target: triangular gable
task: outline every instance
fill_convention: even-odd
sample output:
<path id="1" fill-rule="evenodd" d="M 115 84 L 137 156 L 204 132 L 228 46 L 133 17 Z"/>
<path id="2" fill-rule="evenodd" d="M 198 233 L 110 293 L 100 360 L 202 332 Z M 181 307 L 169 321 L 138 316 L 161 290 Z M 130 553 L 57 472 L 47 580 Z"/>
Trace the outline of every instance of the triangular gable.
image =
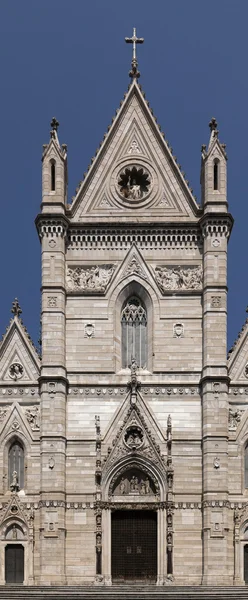
<path id="1" fill-rule="evenodd" d="M 27 527 L 29 524 L 29 520 L 23 509 L 23 506 L 17 493 L 12 493 L 11 496 L 6 508 L 2 515 L 2 517 L 0 521 L 0 525 L 2 528 L 3 523 L 5 523 L 13 519 L 16 520 L 21 520 Z"/>
<path id="2" fill-rule="evenodd" d="M 116 280 L 119 284 L 119 282 L 131 276 L 140 278 L 142 280 L 147 281 L 151 284 L 156 286 L 154 275 L 152 271 L 148 266 L 143 257 L 141 253 L 134 243 L 129 250 L 126 256 L 121 264 L 114 274 L 109 291 L 110 296 L 112 290 L 116 285 Z"/>
<path id="3" fill-rule="evenodd" d="M 232 348 L 229 352 L 228 359 L 228 373 L 232 383 L 233 381 L 237 382 L 239 381 L 245 385 L 248 384 L 248 319 L 247 319 L 239 335 Z"/>
<path id="4" fill-rule="evenodd" d="M 10 321 L 10 325 L 4 337 L 0 347 L 0 381 L 11 383 L 32 383 L 37 381 L 39 376 L 40 362 L 39 357 L 24 327 L 18 318 L 16 317 Z"/>
<path id="5" fill-rule="evenodd" d="M 138 215 L 166 220 L 196 220 L 199 214 L 199 208 L 170 148 L 165 140 L 147 103 L 138 84 L 134 81 L 99 151 L 78 191 L 68 215 L 72 222 L 77 222 L 109 217 L 118 218 L 122 215 L 131 220 Z M 142 169 L 148 182 L 147 190 L 139 201 L 128 200 L 120 185 L 122 174 L 131 164 L 137 170 Z"/>
<path id="6" fill-rule="evenodd" d="M 18 402 L 15 401 L 8 412 L 6 418 L 3 423 L 0 423 L 1 427 L 1 434 L 2 438 L 6 438 L 6 437 L 10 432 L 12 436 L 14 432 L 15 433 L 22 438 L 23 437 L 30 442 L 34 440 L 35 429 L 34 431 L 28 421 L 26 414 L 24 418 L 23 412 Z"/>
<path id="7" fill-rule="evenodd" d="M 161 452 L 161 448 L 166 441 L 162 432 L 153 414 L 140 393 L 138 393 L 137 404 L 130 404 L 130 393 L 125 399 L 122 404 L 117 410 L 108 428 L 102 438 L 103 446 L 109 446 L 103 462 L 103 475 L 115 464 L 123 457 L 141 456 L 150 460 L 154 463 L 159 465 L 162 471 L 166 468 L 163 456 Z M 139 434 L 140 438 L 133 441 L 128 438 L 132 436 L 132 431 L 135 438 L 135 431 Z"/>

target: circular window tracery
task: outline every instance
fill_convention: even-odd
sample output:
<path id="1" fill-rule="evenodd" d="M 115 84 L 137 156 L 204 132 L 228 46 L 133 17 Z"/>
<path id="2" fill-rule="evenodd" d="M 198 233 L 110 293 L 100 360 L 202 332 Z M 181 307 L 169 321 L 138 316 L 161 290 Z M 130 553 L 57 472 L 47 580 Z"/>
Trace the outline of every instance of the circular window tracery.
<path id="1" fill-rule="evenodd" d="M 151 183 L 151 179 L 149 174 L 147 170 L 143 167 L 137 166 L 129 166 L 122 170 L 118 178 L 118 184 L 119 190 L 122 196 L 127 199 L 132 200 L 139 200 L 143 198 L 147 195 L 150 190 Z"/>

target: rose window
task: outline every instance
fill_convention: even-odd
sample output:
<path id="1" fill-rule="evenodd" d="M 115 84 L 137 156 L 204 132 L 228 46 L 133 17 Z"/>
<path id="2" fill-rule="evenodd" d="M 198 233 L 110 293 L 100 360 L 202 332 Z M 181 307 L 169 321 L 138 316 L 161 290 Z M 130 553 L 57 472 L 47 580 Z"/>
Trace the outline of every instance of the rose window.
<path id="1" fill-rule="evenodd" d="M 142 199 L 149 191 L 151 183 L 149 173 L 143 168 L 134 166 L 125 168 L 121 173 L 118 180 L 118 185 L 121 193 L 123 197 L 131 200 L 135 200 Z"/>

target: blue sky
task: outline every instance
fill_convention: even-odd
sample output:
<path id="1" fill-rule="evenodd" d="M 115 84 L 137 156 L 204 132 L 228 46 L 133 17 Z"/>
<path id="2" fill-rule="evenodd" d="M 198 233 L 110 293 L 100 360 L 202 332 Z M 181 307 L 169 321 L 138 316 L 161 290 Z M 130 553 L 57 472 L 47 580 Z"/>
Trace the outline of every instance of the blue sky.
<path id="1" fill-rule="evenodd" d="M 68 143 L 69 179 L 69 200 L 87 167 L 129 83 L 131 47 L 125 44 L 124 37 L 132 35 L 132 27 L 136 26 L 138 35 L 145 37 L 145 43 L 138 48 L 142 87 L 196 194 L 200 199 L 200 144 L 207 143 L 209 136 L 208 122 L 213 115 L 217 118 L 221 141 L 227 143 L 229 208 L 236 220 L 229 245 L 229 347 L 234 340 L 246 317 L 245 309 L 248 303 L 247 254 L 247 222 L 248 218 L 247 195 L 248 127 L 247 123 L 248 85 L 247 71 L 248 39 L 247 32 L 248 0 L 131 0 L 66 0 L 8 0 L 0 4 L 0 52 L 1 98 L 0 124 L 1 138 L 1 233 L 0 240 L 1 274 L 0 332 L 4 332 L 9 320 L 12 300 L 17 296 L 23 309 L 23 319 L 35 343 L 39 336 L 40 290 L 40 246 L 34 223 L 41 202 L 41 163 L 42 143 L 48 143 L 51 117 L 55 115 L 60 123 L 59 135 L 61 143 Z"/>

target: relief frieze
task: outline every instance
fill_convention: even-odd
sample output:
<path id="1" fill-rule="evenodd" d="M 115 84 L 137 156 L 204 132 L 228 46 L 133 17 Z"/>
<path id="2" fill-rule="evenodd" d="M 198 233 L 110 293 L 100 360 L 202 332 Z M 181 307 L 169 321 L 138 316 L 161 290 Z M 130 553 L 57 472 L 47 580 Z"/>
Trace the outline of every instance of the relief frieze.
<path id="1" fill-rule="evenodd" d="M 94 265 L 90 267 L 82 266 L 73 266 L 67 267 L 67 287 L 68 291 L 80 291 L 86 293 L 93 293 L 98 292 L 104 293 L 110 281 L 116 267 L 112 264 L 108 264 L 106 265 Z"/>
<path id="2" fill-rule="evenodd" d="M 162 266 L 157 266 L 155 269 L 155 275 L 156 281 L 160 288 L 162 292 L 173 290 L 197 290 L 202 289 L 203 273 L 202 266 L 200 265 L 196 267 L 186 267 L 182 268 L 181 266 L 170 267 Z"/>

